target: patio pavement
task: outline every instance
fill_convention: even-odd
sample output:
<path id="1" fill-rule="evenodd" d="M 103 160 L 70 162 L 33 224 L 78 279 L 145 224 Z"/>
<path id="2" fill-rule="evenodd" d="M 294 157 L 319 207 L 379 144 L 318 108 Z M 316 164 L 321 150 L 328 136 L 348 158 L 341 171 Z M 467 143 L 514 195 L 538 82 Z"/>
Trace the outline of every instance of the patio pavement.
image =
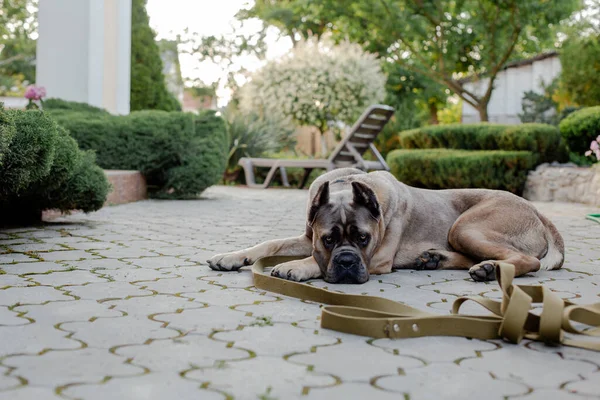
<path id="1" fill-rule="evenodd" d="M 567 399 L 600 398 L 600 353 L 528 342 L 516 346 L 497 340 L 484 341 L 442 337 L 398 340 L 370 339 L 320 329 L 318 305 L 254 290 L 249 270 L 227 273 L 211 271 L 204 261 L 215 253 L 239 249 L 268 239 L 296 235 L 303 231 L 306 190 L 255 190 L 214 186 L 198 201 L 148 201 L 111 207 L 89 215 L 78 214 L 62 218 L 42 228 L 0 230 L 0 381 L 0 399 L 293 399 L 363 399 Z M 581 303 L 600 302 L 600 225 L 582 218 L 590 209 L 577 204 L 537 204 L 557 224 L 567 243 L 567 261 L 562 271 L 542 272 L 519 280 L 518 284 L 545 284 L 563 296 Z M 364 286 L 338 285 L 337 290 L 383 296 L 434 312 L 447 313 L 456 296 L 477 294 L 499 298 L 497 283 L 473 283 L 465 271 L 400 271 L 373 279 Z"/>

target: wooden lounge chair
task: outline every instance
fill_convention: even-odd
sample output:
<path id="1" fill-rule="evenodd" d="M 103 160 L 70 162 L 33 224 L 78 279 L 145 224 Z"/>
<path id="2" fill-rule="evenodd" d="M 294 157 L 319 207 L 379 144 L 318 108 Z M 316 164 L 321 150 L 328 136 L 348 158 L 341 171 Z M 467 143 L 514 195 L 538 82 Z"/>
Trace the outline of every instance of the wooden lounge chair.
<path id="1" fill-rule="evenodd" d="M 331 170 L 344 167 L 352 167 L 364 170 L 390 170 L 382 156 L 373 144 L 374 140 L 394 113 L 394 108 L 384 105 L 373 105 L 367 109 L 353 126 L 345 137 L 337 146 L 328 159 L 309 159 L 303 160 L 256 158 L 241 158 L 238 163 L 243 167 L 247 185 L 252 188 L 268 188 L 276 173 L 279 169 L 283 186 L 290 187 L 285 169 L 289 167 L 304 168 L 304 176 L 298 188 L 303 188 L 306 184 L 311 172 L 315 169 Z M 263 183 L 255 183 L 254 167 L 266 167 L 270 169 Z M 364 159 L 363 154 L 370 149 L 378 161 L 369 161 Z"/>

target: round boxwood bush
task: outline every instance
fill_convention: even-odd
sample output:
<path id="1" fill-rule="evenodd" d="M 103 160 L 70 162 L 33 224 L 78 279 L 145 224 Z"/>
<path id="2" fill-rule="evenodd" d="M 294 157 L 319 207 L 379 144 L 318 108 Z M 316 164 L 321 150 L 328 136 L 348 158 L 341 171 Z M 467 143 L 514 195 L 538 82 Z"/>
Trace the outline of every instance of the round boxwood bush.
<path id="1" fill-rule="evenodd" d="M 559 126 L 562 137 L 564 138 L 570 151 L 576 155 L 582 156 L 586 151 L 590 149 L 590 143 L 600 135 L 600 105 L 593 107 L 586 107 L 572 113 L 561 121 Z"/>
<path id="2" fill-rule="evenodd" d="M 505 190 L 518 194 L 522 192 L 527 176 L 528 171 L 534 167 L 537 161 L 537 157 L 534 153 L 526 151 L 480 151 L 437 149 L 425 149 L 421 150 L 396 150 L 388 153 L 387 162 L 396 178 L 407 185 L 423 188 L 434 189 L 480 188 Z"/>
<path id="3" fill-rule="evenodd" d="M 13 119 L 10 114 L 5 111 L 3 107 L 3 103 L 0 103 L 0 168 L 3 164 L 3 160 L 4 156 L 7 152 L 9 146 L 15 134 L 15 125 Z"/>
<path id="4" fill-rule="evenodd" d="M 95 164 L 94 155 L 80 151 L 76 142 L 65 129 L 58 126 L 46 113 L 39 111 L 24 111 L 14 110 L 6 112 L 14 120 L 15 135 L 6 150 L 4 165 L 0 165 L 0 225 L 16 223 L 20 224 L 34 222 L 40 219 L 43 210 L 54 209 L 63 211 L 78 210 L 89 212 L 101 208 L 105 201 L 110 187 L 103 171 Z"/>
<path id="5" fill-rule="evenodd" d="M 47 111 L 50 110 L 54 111 L 57 110 L 63 110 L 84 112 L 88 112 L 108 115 L 109 113 L 105 110 L 99 107 L 97 107 L 84 103 L 70 101 L 54 98 L 50 98 L 43 101 L 43 109 Z"/>
<path id="6" fill-rule="evenodd" d="M 0 176 L 0 197 L 19 193 L 31 185 L 40 181 L 49 174 L 54 156 L 57 124 L 46 114 L 38 110 L 25 111 L 7 110 L 6 113 L 14 120 L 16 133 L 5 155 Z"/>

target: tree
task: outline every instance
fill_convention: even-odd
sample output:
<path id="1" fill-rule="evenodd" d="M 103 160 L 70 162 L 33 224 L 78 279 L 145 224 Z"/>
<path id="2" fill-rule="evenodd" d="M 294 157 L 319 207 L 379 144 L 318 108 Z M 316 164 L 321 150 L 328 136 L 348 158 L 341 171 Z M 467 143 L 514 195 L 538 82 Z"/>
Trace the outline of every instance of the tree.
<path id="1" fill-rule="evenodd" d="M 155 109 L 169 111 L 181 110 L 181 105 L 167 89 L 163 72 L 163 66 L 158 45 L 155 40 L 155 34 L 149 24 L 149 17 L 146 11 L 146 0 L 132 0 L 131 54 L 131 93 L 130 106 L 131 110 Z"/>
<path id="2" fill-rule="evenodd" d="M 36 54 L 35 33 L 37 29 L 36 15 L 37 11 L 37 1 L 31 0 L 14 0 L 10 1 L 0 1 L 0 87 L 10 88 L 14 86 L 21 86 L 23 81 L 31 82 L 35 81 L 35 66 L 34 62 Z M 4 92 L 0 88 L 0 96 Z"/>
<path id="3" fill-rule="evenodd" d="M 579 5 L 579 0 L 550 0 L 543 2 L 535 0 L 378 0 L 320 0 L 316 2 L 324 7 L 329 3 L 333 8 L 328 12 L 330 30 L 349 39 L 378 49 L 380 56 L 387 60 L 396 62 L 414 73 L 421 74 L 447 88 L 478 110 L 482 121 L 488 121 L 487 107 L 493 91 L 496 77 L 506 63 L 517 56 L 540 50 L 551 41 L 551 27 L 570 15 Z M 480 93 L 467 89 L 462 78 L 485 81 L 485 89 Z"/>
<path id="4" fill-rule="evenodd" d="M 359 45 L 343 42 L 336 46 L 330 41 L 313 38 L 299 43 L 288 55 L 280 60 L 270 62 L 251 76 L 251 81 L 242 87 L 240 94 L 240 110 L 247 113 L 256 112 L 261 116 L 280 115 L 290 118 L 299 125 L 314 126 L 323 134 L 337 122 L 352 123 L 364 110 L 366 106 L 383 100 L 384 93 L 385 76 L 376 57 L 363 51 Z"/>
<path id="5" fill-rule="evenodd" d="M 568 39 L 563 47 L 560 57 L 562 67 L 561 78 L 561 83 L 573 101 L 580 106 L 591 106 L 600 105 L 600 32 L 586 37 L 573 37 Z"/>

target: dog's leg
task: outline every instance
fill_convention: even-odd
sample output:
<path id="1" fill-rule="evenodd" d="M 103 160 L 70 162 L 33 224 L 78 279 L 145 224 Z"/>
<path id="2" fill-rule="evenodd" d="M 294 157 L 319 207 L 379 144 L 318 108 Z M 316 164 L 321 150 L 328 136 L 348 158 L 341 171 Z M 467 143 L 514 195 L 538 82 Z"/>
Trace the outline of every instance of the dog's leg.
<path id="1" fill-rule="evenodd" d="M 294 281 L 304 281 L 309 279 L 321 277 L 321 271 L 314 257 L 311 256 L 304 259 L 291 261 L 278 265 L 271 271 L 271 275 L 281 278 Z"/>
<path id="2" fill-rule="evenodd" d="M 446 250 L 431 249 L 423 252 L 415 261 L 415 269 L 420 270 L 451 269 L 469 269 L 475 264 L 474 261 L 460 253 Z"/>
<path id="3" fill-rule="evenodd" d="M 513 264 L 516 270 L 515 272 L 516 276 L 521 276 L 530 272 L 534 272 L 539 270 L 541 264 L 539 259 L 533 256 L 527 255 L 498 238 L 497 242 L 483 238 L 494 238 L 494 232 L 468 231 L 464 231 L 458 235 L 454 229 L 450 236 L 450 242 L 453 247 L 468 255 L 472 258 L 478 260 L 484 260 L 469 268 L 469 273 L 473 280 L 478 281 L 486 281 L 495 280 L 495 271 L 499 263 L 506 263 Z"/>
<path id="4" fill-rule="evenodd" d="M 209 267 L 214 270 L 225 271 L 234 271 L 244 266 L 253 264 L 257 259 L 268 256 L 310 256 L 312 253 L 312 241 L 305 235 L 283 239 L 271 240 L 243 250 L 229 253 L 215 255 L 211 259 L 207 260 Z"/>

